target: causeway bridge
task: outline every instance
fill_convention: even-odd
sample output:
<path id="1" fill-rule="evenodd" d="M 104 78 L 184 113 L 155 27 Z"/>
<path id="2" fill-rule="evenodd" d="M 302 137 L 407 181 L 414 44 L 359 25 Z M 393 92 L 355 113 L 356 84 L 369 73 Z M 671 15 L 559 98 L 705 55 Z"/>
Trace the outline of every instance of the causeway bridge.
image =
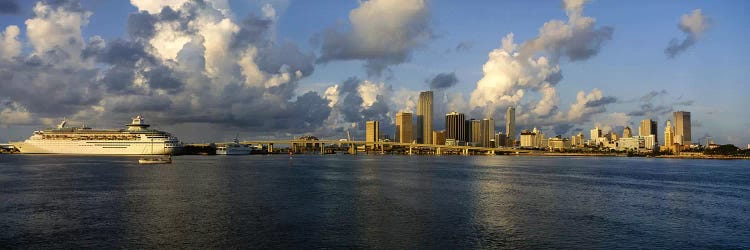
<path id="1" fill-rule="evenodd" d="M 358 146 L 364 146 L 365 151 L 374 152 L 382 152 L 398 150 L 408 154 L 422 153 L 439 155 L 446 154 L 460 154 L 464 155 L 475 154 L 486 154 L 490 155 L 503 154 L 527 154 L 533 152 L 530 150 L 511 148 L 497 148 L 468 146 L 424 144 L 378 141 L 377 142 L 357 141 L 327 140 L 313 140 L 291 139 L 289 140 L 253 140 L 241 141 L 240 144 L 247 145 L 261 145 L 265 147 L 268 152 L 274 152 L 275 146 L 282 145 L 289 145 L 290 151 L 299 152 L 311 149 L 320 150 L 321 154 L 333 151 L 347 150 L 351 154 L 356 154 Z"/>

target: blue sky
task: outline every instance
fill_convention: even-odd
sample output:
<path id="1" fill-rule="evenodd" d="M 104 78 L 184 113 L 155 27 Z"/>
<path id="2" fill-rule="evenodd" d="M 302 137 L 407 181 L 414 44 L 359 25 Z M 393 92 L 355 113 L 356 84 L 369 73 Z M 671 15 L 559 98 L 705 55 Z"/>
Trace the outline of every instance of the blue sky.
<path id="1" fill-rule="evenodd" d="M 708 132 L 718 143 L 750 144 L 750 120 L 747 77 L 750 67 L 749 17 L 750 5 L 747 1 L 590 1 L 584 5 L 583 15 L 597 19 L 595 27 L 610 26 L 614 29 L 611 38 L 603 43 L 596 54 L 584 60 L 572 61 L 563 57 L 558 61 L 563 77 L 555 86 L 560 112 L 567 112 L 580 90 L 589 93 L 595 88 L 617 100 L 604 106 L 605 111 L 593 113 L 588 119 L 578 120 L 566 134 L 573 134 L 576 128 L 586 131 L 597 124 L 615 128 L 625 123 L 634 128 L 644 116 L 629 115 L 643 104 L 640 98 L 653 91 L 667 90 L 649 101 L 653 106 L 664 105 L 676 110 L 692 111 L 694 141 Z M 521 44 L 538 36 L 540 27 L 550 20 L 568 20 L 562 1 L 427 1 L 427 19 L 430 38 L 409 50 L 407 59 L 387 66 L 388 72 L 380 76 L 368 75 L 363 66 L 366 60 L 337 59 L 315 64 L 313 73 L 296 79 L 295 96 L 311 90 L 321 95 L 332 85 L 341 85 L 351 77 L 389 87 L 390 91 L 381 95 L 394 95 L 400 91 L 421 91 L 429 88 L 426 82 L 437 74 L 454 72 L 459 82 L 445 92 L 461 93 L 468 99 L 484 75 L 482 69 L 491 51 L 502 48 L 501 39 L 513 32 L 515 43 Z M 286 42 L 296 45 L 301 53 L 322 56 L 320 42 L 311 42 L 324 31 L 336 26 L 343 34 L 351 28 L 350 12 L 362 6 L 359 1 L 230 1 L 231 20 L 238 24 L 249 15 L 263 16 L 262 7 L 269 3 L 276 12 L 272 41 L 278 44 Z M 83 1 L 80 5 L 91 14 L 87 24 L 81 28 L 83 41 L 87 41 L 93 36 L 101 36 L 109 44 L 116 39 L 130 39 L 126 31 L 129 16 L 139 9 L 128 1 Z M 663 52 L 671 39 L 683 39 L 687 36 L 677 27 L 681 17 L 699 8 L 710 21 L 709 27 L 694 44 L 672 59 Z M 22 57 L 27 57 L 35 52 L 26 35 L 25 21 L 34 17 L 33 6 L 36 1 L 18 1 L 20 11 L 0 15 L 0 30 L 14 24 L 22 30 L 17 39 L 24 43 Z M 16 124 L 0 122 L 4 130 L 23 133 L 58 115 L 86 119 L 97 119 L 74 111 L 40 114 L 30 111 L 33 120 Z M 177 131 L 185 130 L 179 119 L 170 120 L 167 116 L 155 115 L 157 121 L 169 121 Z M 651 114 L 659 123 L 660 134 L 670 114 Z M 0 140 L 20 139 L 28 134 L 0 133 Z M 541 94 L 528 90 L 523 102 L 534 103 Z M 23 105 L 22 97 L 0 93 L 2 97 Z M 626 116 L 624 122 L 614 120 L 613 112 Z M 521 129 L 536 126 L 531 118 L 527 124 L 520 124 Z M 470 45 L 468 49 L 457 51 L 456 47 L 462 43 Z M 391 106 L 387 115 L 404 108 Z M 553 124 L 546 124 L 547 128 L 548 134 L 554 133 Z M 504 117 L 496 116 L 499 131 Z M 304 132 L 289 130 L 280 134 L 296 134 Z M 99 63 L 98 67 L 105 72 L 108 65 Z M 212 138 L 225 136 L 213 133 Z M 674 103 L 690 103 L 681 106 Z"/>

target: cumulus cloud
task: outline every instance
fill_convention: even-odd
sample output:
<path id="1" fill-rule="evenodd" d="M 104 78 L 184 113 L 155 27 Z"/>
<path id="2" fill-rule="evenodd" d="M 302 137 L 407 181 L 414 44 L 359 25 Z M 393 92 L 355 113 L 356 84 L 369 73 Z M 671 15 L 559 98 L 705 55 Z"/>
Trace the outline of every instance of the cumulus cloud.
<path id="1" fill-rule="evenodd" d="M 450 73 L 442 73 L 438 74 L 431 79 L 426 82 L 430 85 L 430 89 L 436 90 L 441 89 L 446 89 L 456 85 L 458 81 L 454 71 Z"/>
<path id="2" fill-rule="evenodd" d="M 564 0 L 563 4 L 568 20 L 552 20 L 545 23 L 540 29 L 536 37 L 519 44 L 514 41 L 514 34 L 510 33 L 501 40 L 501 47 L 490 52 L 487 61 L 483 66 L 483 76 L 477 83 L 477 87 L 470 95 L 470 106 L 474 113 L 480 113 L 485 116 L 493 117 L 503 113 L 508 106 L 517 106 L 517 115 L 516 119 L 519 124 L 531 124 L 535 126 L 548 126 L 554 128 L 557 133 L 565 133 L 575 125 L 591 120 L 591 116 L 606 111 L 605 106 L 617 101 L 615 97 L 605 96 L 599 89 L 594 89 L 589 93 L 579 92 L 575 103 L 571 104 L 569 112 L 561 112 L 556 87 L 563 77 L 559 62 L 564 59 L 571 61 L 585 60 L 596 55 L 607 41 L 611 40 L 614 29 L 609 26 L 596 26 L 596 19 L 582 15 L 586 0 Z"/>
<path id="3" fill-rule="evenodd" d="M 314 54 L 301 51 L 293 42 L 276 43 L 271 36 L 276 18 L 275 10 L 269 4 L 263 8 L 264 17 L 249 16 L 237 22 L 226 1 L 130 1 L 139 10 L 129 15 L 126 29 L 127 37 L 105 40 L 98 36 L 83 38 L 82 31 L 92 13 L 82 8 L 78 1 L 40 1 L 34 7 L 34 15 L 25 22 L 29 53 L 23 53 L 19 39 L 19 28 L 15 26 L 4 27 L 0 43 L 1 54 L 0 63 L 0 100 L 4 100 L 0 109 L 3 124 L 14 124 L 54 120 L 65 116 L 72 119 L 110 121 L 102 125 L 117 125 L 138 112 L 160 124 L 211 124 L 217 128 L 242 128 L 257 132 L 288 133 L 302 133 L 321 127 L 331 112 L 328 99 L 315 92 L 296 95 L 300 79 L 310 75 L 314 70 Z M 372 102 L 372 109 L 378 109 L 377 101 L 369 101 L 370 95 L 365 95 L 364 101 Z"/>
<path id="4" fill-rule="evenodd" d="M 26 125 L 32 123 L 32 117 L 30 113 L 20 104 L 7 99 L 0 99 L 0 127 L 5 127 L 13 125 Z"/>
<path id="5" fill-rule="evenodd" d="M 680 40 L 676 39 L 671 39 L 664 51 L 669 58 L 673 58 L 686 50 L 695 44 L 697 41 L 710 26 L 710 18 L 704 15 L 703 14 L 701 9 L 695 9 L 690 13 L 683 15 L 680 20 L 678 27 L 686 36 L 684 39 Z"/>
<path id="6" fill-rule="evenodd" d="M 4 31 L 0 35 L 0 60 L 10 60 L 19 55 L 20 55 L 22 46 L 21 42 L 17 39 L 20 32 L 19 26 L 11 25 L 6 27 Z"/>
<path id="7" fill-rule="evenodd" d="M 425 0 L 372 0 L 360 2 L 360 6 L 349 13 L 349 29 L 342 30 L 337 27 L 331 28 L 321 33 L 321 54 L 316 62 L 323 63 L 336 60 L 364 60 L 367 73 L 372 76 L 380 76 L 388 66 L 395 65 L 408 61 L 416 49 L 424 45 L 432 36 L 429 7 Z"/>
<path id="8" fill-rule="evenodd" d="M 20 12 L 20 7 L 16 0 L 0 0 L 0 14 L 16 14 Z"/>

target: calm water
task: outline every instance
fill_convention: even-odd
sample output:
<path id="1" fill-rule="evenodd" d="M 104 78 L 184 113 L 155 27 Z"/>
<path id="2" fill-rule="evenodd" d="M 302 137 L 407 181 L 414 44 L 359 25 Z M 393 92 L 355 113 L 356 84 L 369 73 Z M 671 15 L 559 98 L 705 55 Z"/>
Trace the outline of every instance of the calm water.
<path id="1" fill-rule="evenodd" d="M 85 157 L 0 155 L 0 248 L 187 248 L 219 247 L 224 248 L 513 248 L 750 248 L 750 161 L 679 160 L 634 158 L 609 158 L 476 156 L 472 157 L 374 156 L 338 156 L 296 155 L 292 161 L 286 156 L 177 156 L 172 165 L 142 166 L 137 164 L 137 157 Z"/>

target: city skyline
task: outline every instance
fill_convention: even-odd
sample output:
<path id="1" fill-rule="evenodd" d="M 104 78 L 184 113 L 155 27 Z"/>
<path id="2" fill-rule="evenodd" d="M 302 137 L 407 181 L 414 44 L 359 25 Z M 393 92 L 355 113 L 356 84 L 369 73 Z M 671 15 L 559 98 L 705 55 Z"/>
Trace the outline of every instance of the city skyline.
<path id="1" fill-rule="evenodd" d="M 741 12 L 749 3 L 697 1 L 673 3 L 650 3 L 648 8 L 641 7 L 645 2 L 616 3 L 599 1 L 523 2 L 461 4 L 448 1 L 395 1 L 375 0 L 362 2 L 206 1 L 204 5 L 186 1 L 126 1 L 8 1 L 18 8 L 0 12 L 0 141 L 23 139 L 32 131 L 52 126 L 64 117 L 99 127 L 119 127 L 119 122 L 139 113 L 189 141 L 224 140 L 235 136 L 281 138 L 306 134 L 343 139 L 346 130 L 363 139 L 367 120 L 378 120 L 383 134 L 393 135 L 397 112 L 418 114 L 419 92 L 434 92 L 431 114 L 432 129 L 411 136 L 432 137 L 432 130 L 446 129 L 443 115 L 455 110 L 477 119 L 493 118 L 496 126 L 506 122 L 506 107 L 516 107 L 516 131 L 537 127 L 546 134 L 571 136 L 596 126 L 619 133 L 626 127 L 637 128 L 640 121 L 648 118 L 658 122 L 655 136 L 660 140 L 667 119 L 678 125 L 674 111 L 685 110 L 691 114 L 691 141 L 698 142 L 707 134 L 719 143 L 750 144 L 750 122 L 743 106 L 750 104 L 742 94 L 744 70 L 750 63 L 741 55 L 750 53 L 741 34 L 748 17 Z M 643 19 L 633 23 L 621 13 L 636 13 Z M 477 18 L 459 18 L 458 13 L 476 13 Z"/>

